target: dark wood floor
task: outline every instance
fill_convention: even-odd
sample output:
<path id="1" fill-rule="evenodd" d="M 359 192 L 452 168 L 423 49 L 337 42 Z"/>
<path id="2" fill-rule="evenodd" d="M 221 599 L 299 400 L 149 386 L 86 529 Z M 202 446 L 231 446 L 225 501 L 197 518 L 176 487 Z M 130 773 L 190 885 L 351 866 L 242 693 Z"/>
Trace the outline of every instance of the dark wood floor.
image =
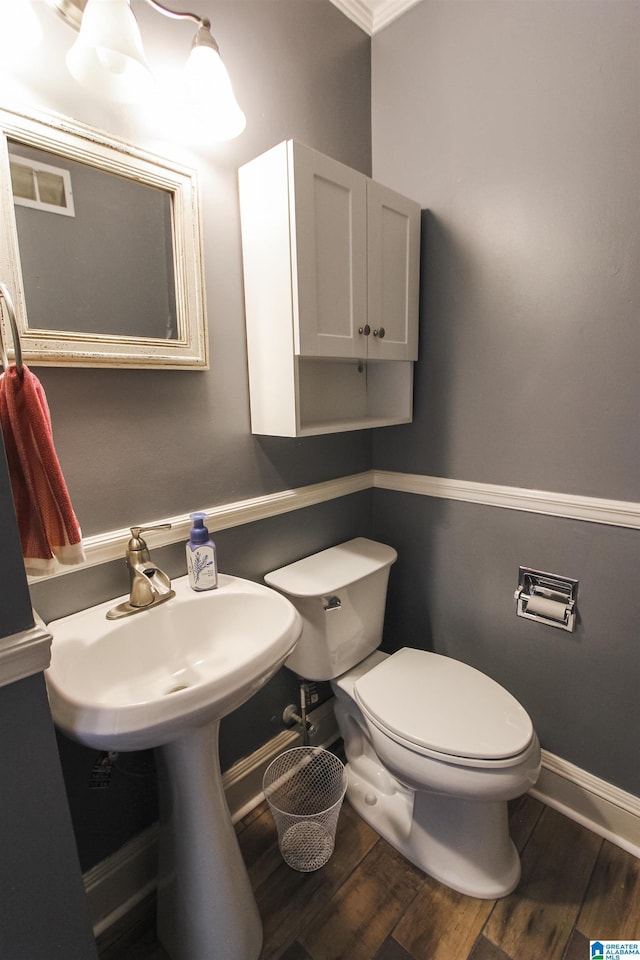
<path id="1" fill-rule="evenodd" d="M 421 873 L 378 836 L 345 803 L 341 812 L 334 854 L 324 868 L 305 875 L 292 870 L 280 859 L 272 816 L 263 803 L 238 825 L 238 835 L 263 919 L 265 940 L 261 960 L 534 960 L 589 960 L 588 939 L 640 939 L 640 860 L 528 796 L 511 804 L 511 833 L 522 854 L 523 876 L 516 893 L 497 901 L 483 901 L 459 895 Z M 154 901 L 150 901 L 99 939 L 100 960 L 168 960 L 154 936 Z"/>

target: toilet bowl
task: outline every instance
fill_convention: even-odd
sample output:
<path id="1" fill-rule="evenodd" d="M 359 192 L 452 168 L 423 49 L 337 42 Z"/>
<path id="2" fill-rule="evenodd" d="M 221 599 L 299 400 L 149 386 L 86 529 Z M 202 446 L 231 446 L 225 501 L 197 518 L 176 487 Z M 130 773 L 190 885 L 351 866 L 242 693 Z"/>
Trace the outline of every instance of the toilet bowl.
<path id="1" fill-rule="evenodd" d="M 337 722 L 346 750 L 349 803 L 375 830 L 420 869 L 463 894 L 491 899 L 509 894 L 520 879 L 520 858 L 509 836 L 507 801 L 524 793 L 536 782 L 540 768 L 540 746 L 529 716 L 516 699 L 494 680 L 467 664 L 434 653 L 405 647 L 390 655 L 376 649 L 380 645 L 389 570 L 397 555 L 392 548 L 360 537 L 272 572 L 264 580 L 286 594 L 298 609 L 303 620 L 303 634 L 286 665 L 306 680 L 331 680 Z"/>
<path id="2" fill-rule="evenodd" d="M 520 859 L 508 832 L 507 801 L 527 791 L 537 780 L 540 767 L 540 746 L 527 714 L 516 700 L 490 678 L 463 663 L 428 652 L 405 648 L 390 656 L 376 652 L 346 674 L 331 682 L 336 698 L 335 710 L 348 761 L 348 798 L 359 814 L 382 836 L 422 870 L 456 890 L 470 896 L 491 899 L 509 894 L 520 879 Z M 455 687 L 454 678 L 464 682 Z"/>

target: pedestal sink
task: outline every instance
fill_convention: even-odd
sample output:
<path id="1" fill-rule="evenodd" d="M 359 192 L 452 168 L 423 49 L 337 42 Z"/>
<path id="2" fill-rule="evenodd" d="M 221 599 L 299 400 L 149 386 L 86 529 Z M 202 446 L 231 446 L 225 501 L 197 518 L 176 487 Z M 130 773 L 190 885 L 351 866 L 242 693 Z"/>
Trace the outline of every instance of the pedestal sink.
<path id="1" fill-rule="evenodd" d="M 158 912 L 158 937 L 173 960 L 257 960 L 261 950 L 262 926 L 223 793 L 218 755 L 219 720 L 252 696 L 279 668 L 294 647 L 301 632 L 301 620 L 293 607 L 282 595 L 251 581 L 220 574 L 218 590 L 193 593 L 186 577 L 174 581 L 175 599 L 122 620 L 108 621 L 105 615 L 118 599 L 48 624 L 53 638 L 51 664 L 45 675 L 54 722 L 70 737 L 99 750 L 133 750 L 155 748 L 158 759 L 161 813 Z"/>

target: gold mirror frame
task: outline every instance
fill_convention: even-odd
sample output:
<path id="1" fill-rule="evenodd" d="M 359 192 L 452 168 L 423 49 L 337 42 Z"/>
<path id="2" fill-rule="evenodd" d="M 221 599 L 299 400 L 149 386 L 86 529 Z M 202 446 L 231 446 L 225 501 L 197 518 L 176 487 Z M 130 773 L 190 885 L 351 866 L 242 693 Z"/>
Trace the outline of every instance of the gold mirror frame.
<path id="1" fill-rule="evenodd" d="M 24 360 L 37 365 L 185 369 L 208 368 L 208 344 L 201 242 L 199 199 L 195 172 L 171 160 L 153 155 L 130 144 L 72 120 L 52 115 L 28 115 L 0 108 L 0 279 L 12 293 Z M 31 147 L 166 191 L 171 199 L 173 235 L 173 259 L 178 336 L 175 340 L 31 328 L 28 323 L 10 171 L 8 140 Z"/>

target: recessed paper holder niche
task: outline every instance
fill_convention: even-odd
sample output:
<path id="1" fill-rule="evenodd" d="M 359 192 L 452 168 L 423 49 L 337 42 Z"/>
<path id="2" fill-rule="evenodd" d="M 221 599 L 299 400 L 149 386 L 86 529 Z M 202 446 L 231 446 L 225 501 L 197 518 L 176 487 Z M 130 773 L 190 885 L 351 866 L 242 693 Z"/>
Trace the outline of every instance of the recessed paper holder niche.
<path id="1" fill-rule="evenodd" d="M 579 580 L 520 566 L 518 587 L 515 593 L 516 615 L 573 632 L 575 625 L 576 611 L 575 607 Z"/>

